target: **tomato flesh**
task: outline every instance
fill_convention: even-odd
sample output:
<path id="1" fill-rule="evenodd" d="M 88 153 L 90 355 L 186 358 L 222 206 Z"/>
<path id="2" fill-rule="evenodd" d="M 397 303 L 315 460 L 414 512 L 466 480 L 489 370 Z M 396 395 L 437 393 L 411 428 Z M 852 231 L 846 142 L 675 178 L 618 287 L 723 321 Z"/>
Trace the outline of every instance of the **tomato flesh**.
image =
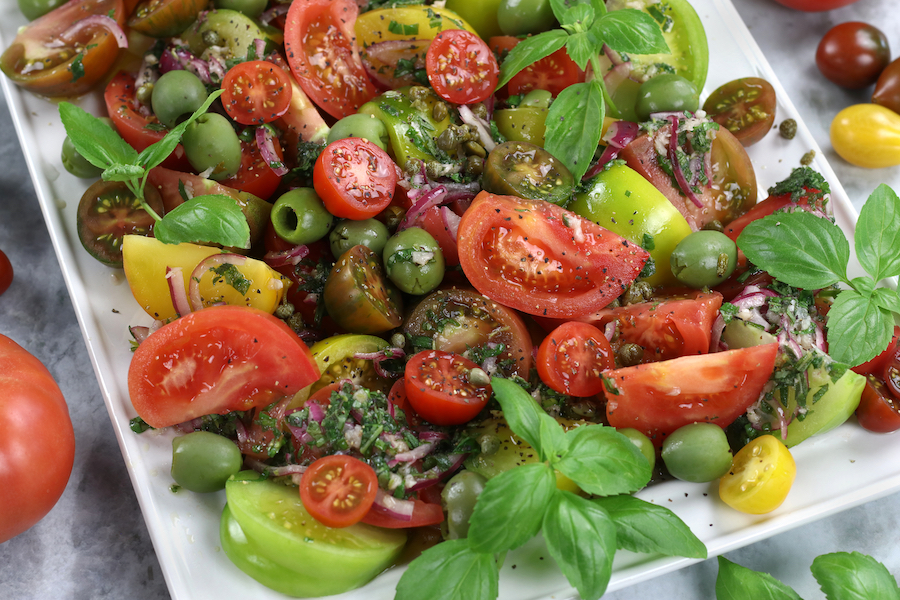
<path id="1" fill-rule="evenodd" d="M 576 321 L 571 321 L 559 326 L 544 339 L 538 350 L 536 365 L 542 381 L 558 392 L 578 397 L 589 397 L 602 392 L 604 385 L 601 372 L 615 367 L 613 350 L 604 333 L 592 325 Z"/>
<path id="2" fill-rule="evenodd" d="M 604 307 L 623 292 L 628 284 L 635 280 L 650 255 L 642 248 L 586 219 L 548 202 L 480 192 L 463 216 L 458 229 L 459 255 L 463 271 L 477 290 L 497 302 L 526 313 L 555 318 L 571 318 L 589 314 Z"/>
<path id="3" fill-rule="evenodd" d="M 361 138 L 344 138 L 329 144 L 318 157 L 313 172 L 314 187 L 331 214 L 344 218 L 362 220 L 375 216 L 390 205 L 398 179 L 396 166 L 388 154 L 374 143 Z"/>
<path id="4" fill-rule="evenodd" d="M 307 347 L 281 320 L 261 310 L 240 306 L 214 306 L 191 313 L 164 326 L 145 339 L 134 353 L 128 373 L 128 387 L 133 406 L 144 421 L 156 428 L 167 427 L 209 414 L 220 414 L 267 405 L 282 397 L 292 395 L 318 379 L 319 371 Z"/>
<path id="5" fill-rule="evenodd" d="M 756 401 L 774 369 L 778 344 L 767 344 L 742 349 L 695 356 L 687 356 L 666 361 L 627 367 L 606 372 L 607 417 L 610 425 L 618 428 L 627 427 L 635 428 L 646 435 L 659 447 L 667 435 L 684 425 L 696 422 L 710 422 L 725 428 L 746 411 L 751 404 Z"/>
<path id="6" fill-rule="evenodd" d="M 355 524 L 363 518 L 373 504 L 378 488 L 377 476 L 371 466 L 358 459 L 347 455 L 329 455 L 315 461 L 303 473 L 300 485 L 300 496 L 305 508 L 320 522 L 330 527 L 342 528 Z"/>
<path id="7" fill-rule="evenodd" d="M 859 424 L 867 430 L 878 433 L 888 433 L 900 429 L 900 400 L 890 390 L 883 380 L 874 375 L 867 375 L 865 384 L 860 401 L 855 413 Z"/>
<path id="8" fill-rule="evenodd" d="M 221 99 L 226 112 L 234 121 L 246 125 L 270 123 L 286 113 L 290 104 L 292 90 L 290 76 L 280 67 L 268 61 L 257 60 L 237 64 L 227 72 L 222 82 L 223 93 Z"/>
<path id="9" fill-rule="evenodd" d="M 418 353 L 408 361 L 405 371 L 407 397 L 415 412 L 427 421 L 435 425 L 446 426 L 463 424 L 473 419 L 486 406 L 491 394 L 491 387 L 489 383 L 482 384 L 473 382 L 470 378 L 471 369 L 481 369 L 477 364 L 457 354 L 436 350 L 427 350 Z"/>
<path id="10" fill-rule="evenodd" d="M 712 119 L 730 131 L 745 147 L 757 143 L 772 129 L 776 115 L 776 98 L 775 91 L 771 84 L 764 79 L 756 77 L 746 77 L 729 82 L 714 91 L 704 103 L 703 108 Z"/>
<path id="11" fill-rule="evenodd" d="M 493 94 L 499 79 L 499 68 L 496 59 L 487 44 L 476 35 L 464 30 L 458 29 L 442 31 L 433 39 L 426 54 L 426 71 L 430 82 L 436 93 L 444 99 L 457 104 L 469 104 L 484 101 Z"/>

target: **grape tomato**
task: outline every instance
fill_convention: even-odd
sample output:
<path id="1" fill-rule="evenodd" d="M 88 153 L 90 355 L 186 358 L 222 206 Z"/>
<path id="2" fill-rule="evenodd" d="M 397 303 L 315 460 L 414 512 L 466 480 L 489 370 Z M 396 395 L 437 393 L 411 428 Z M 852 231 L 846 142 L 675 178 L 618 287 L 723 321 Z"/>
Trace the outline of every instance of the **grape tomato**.
<path id="1" fill-rule="evenodd" d="M 815 58 L 818 69 L 829 80 L 842 87 L 850 89 L 859 89 L 867 87 L 875 83 L 890 61 L 890 49 L 886 35 L 878 28 L 864 22 L 852 21 L 836 25 L 823 36 L 817 48 Z"/>

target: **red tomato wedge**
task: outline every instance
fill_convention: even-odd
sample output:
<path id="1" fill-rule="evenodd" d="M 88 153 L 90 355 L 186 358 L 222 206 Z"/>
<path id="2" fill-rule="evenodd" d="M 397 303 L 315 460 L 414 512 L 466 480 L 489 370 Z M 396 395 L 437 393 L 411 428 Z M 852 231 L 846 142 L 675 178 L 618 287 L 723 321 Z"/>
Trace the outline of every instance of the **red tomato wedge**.
<path id="1" fill-rule="evenodd" d="M 571 321 L 563 324 L 555 329 L 543 340 L 538 349 L 536 365 L 542 381 L 557 392 L 578 397 L 589 397 L 601 393 L 604 387 L 601 373 L 615 366 L 614 353 L 610 343 L 602 331 L 590 324 L 577 321 Z"/>
<path id="2" fill-rule="evenodd" d="M 665 437 L 683 425 L 698 422 L 710 422 L 725 428 L 746 411 L 749 406 L 758 399 L 763 388 L 773 372 L 778 345 L 774 343 L 741 349 L 696 356 L 687 356 L 666 361 L 627 367 L 606 372 L 607 417 L 610 425 L 617 428 L 635 428 L 649 437 L 657 447 L 661 446 Z"/>
<path id="3" fill-rule="evenodd" d="M 215 306 L 191 313 L 162 327 L 144 340 L 134 353 L 128 373 L 128 387 L 132 403 L 139 416 L 151 426 L 158 428 L 174 425 L 208 414 L 220 414 L 269 404 L 282 397 L 292 395 L 319 379 L 320 372 L 308 348 L 284 322 L 263 311 L 243 306 Z"/>
<path id="4" fill-rule="evenodd" d="M 553 318 L 577 318 L 600 310 L 621 294 L 638 275 L 650 255 L 640 247 L 592 222 L 549 202 L 492 194 L 481 191 L 461 219 L 458 230 L 459 261 L 467 278 L 479 292 L 497 302 L 526 313 Z"/>
<path id="5" fill-rule="evenodd" d="M 493 94 L 499 79 L 499 67 L 496 59 L 487 44 L 476 35 L 466 30 L 456 29 L 441 31 L 432 41 L 428 49 L 425 62 L 428 79 L 434 90 L 441 98 L 456 104 L 469 104 L 483 101 Z"/>
<path id="6" fill-rule="evenodd" d="M 366 75 L 355 41 L 354 26 L 359 10 L 356 2 L 349 0 L 296 0 L 291 3 L 286 19 L 284 41 L 290 68 L 299 85 L 315 104 L 337 119 L 353 114 L 361 105 L 375 96 L 377 91 Z"/>
<path id="7" fill-rule="evenodd" d="M 330 455 L 321 458 L 312 463 L 302 475 L 299 491 L 303 505 L 315 519 L 327 526 L 339 528 L 347 527 L 360 521 L 369 511 L 377 494 L 378 486 L 377 476 L 371 466 L 360 460 L 348 455 Z"/>
<path id="8" fill-rule="evenodd" d="M 286 113 L 290 105 L 292 89 L 290 76 L 280 67 L 268 61 L 258 60 L 239 63 L 232 67 L 226 74 L 222 82 L 223 93 L 221 98 L 225 111 L 235 121 L 245 125 L 269 123 Z"/>

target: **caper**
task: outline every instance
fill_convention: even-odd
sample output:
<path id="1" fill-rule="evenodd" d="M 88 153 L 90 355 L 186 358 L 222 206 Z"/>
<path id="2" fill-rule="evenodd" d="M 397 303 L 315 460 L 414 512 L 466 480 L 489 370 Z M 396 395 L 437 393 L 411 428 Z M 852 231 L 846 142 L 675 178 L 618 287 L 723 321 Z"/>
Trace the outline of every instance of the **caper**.
<path id="1" fill-rule="evenodd" d="M 479 157 L 483 159 L 488 155 L 484 148 L 479 142 L 469 141 L 465 143 L 464 147 L 466 155 L 474 155 Z"/>
<path id="2" fill-rule="evenodd" d="M 421 86 L 411 86 L 408 93 L 410 98 L 415 101 L 416 100 L 424 100 L 428 98 L 431 92 L 427 87 Z"/>
<path id="3" fill-rule="evenodd" d="M 449 110 L 447 106 L 444 102 L 439 102 L 434 105 L 432 112 L 432 118 L 436 121 L 441 122 L 449 116 Z"/>
<path id="4" fill-rule="evenodd" d="M 639 281 L 631 285 L 625 294 L 625 300 L 626 304 L 634 304 L 649 301 L 653 295 L 653 287 L 645 281 Z"/>
<path id="5" fill-rule="evenodd" d="M 465 173 L 475 176 L 482 174 L 484 167 L 484 160 L 477 156 L 471 155 L 466 158 L 465 167 Z"/>
<path id="6" fill-rule="evenodd" d="M 135 97 L 141 104 L 148 105 L 151 103 L 152 93 L 154 88 L 154 84 L 148 82 L 143 84 L 137 89 L 135 93 Z"/>
<path id="7" fill-rule="evenodd" d="M 208 29 L 202 32 L 201 38 L 203 42 L 207 47 L 218 46 L 222 45 L 221 36 L 215 31 L 211 29 Z"/>
<path id="8" fill-rule="evenodd" d="M 488 113 L 486 106 L 482 103 L 477 103 L 469 106 L 475 116 L 482 119 L 487 119 Z"/>
<path id="9" fill-rule="evenodd" d="M 617 362 L 624 367 L 633 366 L 641 363 L 644 353 L 643 348 L 637 344 L 633 343 L 624 343 L 617 349 L 616 354 Z"/>
<path id="10" fill-rule="evenodd" d="M 783 121 L 779 126 L 779 132 L 782 137 L 789 140 L 795 138 L 797 131 L 797 124 L 796 120 L 790 118 Z"/>
<path id="11" fill-rule="evenodd" d="M 436 139 L 436 143 L 439 149 L 450 154 L 456 153 L 459 147 L 459 140 L 456 131 L 452 128 L 448 128 L 441 132 Z"/>

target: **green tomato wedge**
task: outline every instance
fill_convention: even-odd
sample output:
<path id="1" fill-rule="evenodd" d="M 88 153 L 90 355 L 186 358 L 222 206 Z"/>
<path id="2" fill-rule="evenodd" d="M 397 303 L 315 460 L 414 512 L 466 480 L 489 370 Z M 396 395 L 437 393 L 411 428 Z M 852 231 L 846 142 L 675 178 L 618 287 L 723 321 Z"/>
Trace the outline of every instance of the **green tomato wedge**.
<path id="1" fill-rule="evenodd" d="M 306 511 L 295 487 L 283 485 L 252 471 L 241 471 L 226 482 L 227 502 L 220 525 L 220 538 L 224 553 L 242 570 L 268 587 L 294 597 L 317 597 L 342 593 L 364 585 L 397 560 L 407 541 L 406 531 L 378 528 L 360 523 L 344 528 L 330 528 L 318 522 Z"/>
<path id="2" fill-rule="evenodd" d="M 844 423 L 858 407 L 865 384 L 865 377 L 848 369 L 834 382 L 827 367 L 809 369 L 809 384 L 810 390 L 807 395 L 807 406 L 808 412 L 803 420 L 795 419 L 788 425 L 785 445 L 790 448 L 813 436 L 827 432 Z M 823 386 L 828 386 L 826 391 L 814 403 L 813 398 L 821 392 Z"/>
<path id="3" fill-rule="evenodd" d="M 674 249 L 681 240 L 692 232 L 686 220 L 664 195 L 636 171 L 621 163 L 613 163 L 590 181 L 588 191 L 576 194 L 575 199 L 566 208 L 647 249 L 655 263 L 656 272 L 645 280 L 653 286 L 668 285 L 679 285 L 670 268 L 670 257 Z"/>
<path id="4" fill-rule="evenodd" d="M 630 55 L 629 57 L 634 66 L 634 74 L 648 78 L 672 68 L 675 73 L 693 82 L 698 90 L 702 90 L 708 74 L 709 52 L 706 33 L 701 21 L 695 10 L 687 0 L 637 0 L 610 0 L 607 4 L 608 9 L 635 8 L 638 3 L 643 11 L 651 15 L 659 24 L 664 37 L 670 49 L 671 54 L 639 55 Z"/>

